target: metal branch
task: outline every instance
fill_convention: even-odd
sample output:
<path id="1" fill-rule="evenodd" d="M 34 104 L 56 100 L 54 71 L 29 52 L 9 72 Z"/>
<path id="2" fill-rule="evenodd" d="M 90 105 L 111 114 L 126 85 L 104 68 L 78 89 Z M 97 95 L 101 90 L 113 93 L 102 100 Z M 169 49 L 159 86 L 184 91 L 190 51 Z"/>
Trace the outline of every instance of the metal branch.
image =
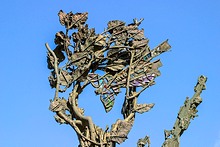
<path id="1" fill-rule="evenodd" d="M 78 96 L 78 92 L 77 92 L 79 87 L 79 83 L 75 85 L 74 89 L 70 95 L 70 98 L 69 98 L 71 102 L 71 105 L 76 118 L 84 122 L 87 122 L 88 124 L 88 128 L 90 133 L 91 139 L 91 140 L 95 141 L 95 131 L 93 123 L 91 117 L 86 116 L 88 117 L 82 115 L 77 108 L 76 99 Z"/>
<path id="2" fill-rule="evenodd" d="M 60 90 L 59 85 L 60 81 L 59 74 L 58 64 L 58 60 L 55 54 L 51 49 L 52 48 L 50 48 L 48 43 L 45 44 L 45 45 L 48 51 L 53 55 L 54 59 L 54 68 L 57 80 L 56 85 L 56 90 L 54 98 L 54 100 L 58 98 L 59 88 Z"/>
<path id="3" fill-rule="evenodd" d="M 179 147 L 180 145 L 180 137 L 189 126 L 190 125 L 190 121 L 199 115 L 197 115 L 198 110 L 196 109 L 198 105 L 202 102 L 202 97 L 201 99 L 200 95 L 205 88 L 205 84 L 207 80 L 207 78 L 203 75 L 198 78 L 198 81 L 194 89 L 195 93 L 191 99 L 190 99 L 187 97 L 185 101 L 183 106 L 181 107 L 180 108 L 177 118 L 172 130 L 165 130 L 164 132 L 165 136 L 165 140 L 162 146 L 163 147 Z"/>
<path id="4" fill-rule="evenodd" d="M 130 81 L 130 77 L 131 73 L 130 75 L 131 71 L 131 67 L 133 66 L 131 66 L 133 61 L 134 53 L 133 51 L 130 51 L 131 54 L 130 63 L 128 70 L 128 74 L 126 75 L 128 75 L 127 79 L 126 92 L 126 98 L 130 97 L 129 96 L 129 89 Z"/>
<path id="5" fill-rule="evenodd" d="M 88 141 L 89 141 L 94 144 L 97 145 L 102 145 L 100 144 L 102 143 L 97 143 L 96 141 L 92 140 L 89 138 L 83 135 L 79 129 L 76 125 L 75 121 L 73 120 L 72 120 L 63 113 L 60 111 L 61 112 L 57 112 L 57 116 L 58 115 L 64 119 L 64 120 L 68 122 L 77 133 L 79 135 L 81 135 L 79 136 L 87 140 Z M 102 144 L 107 144 L 108 143 L 104 142 Z"/>

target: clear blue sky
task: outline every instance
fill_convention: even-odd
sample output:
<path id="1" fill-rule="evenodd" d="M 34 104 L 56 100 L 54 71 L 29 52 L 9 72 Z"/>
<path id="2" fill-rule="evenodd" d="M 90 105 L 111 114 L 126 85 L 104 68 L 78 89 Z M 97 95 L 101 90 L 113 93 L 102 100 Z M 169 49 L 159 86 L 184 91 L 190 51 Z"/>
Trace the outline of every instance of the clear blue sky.
<path id="1" fill-rule="evenodd" d="M 78 12 L 89 12 L 89 18 L 88 23 L 90 28 L 95 27 L 97 33 L 101 33 L 107 26 L 107 21 L 116 19 L 131 23 L 134 18 L 145 18 L 140 27 L 145 29 L 145 35 L 150 41 L 149 45 L 152 49 L 167 38 L 172 47 L 172 51 L 164 54 L 160 57 L 164 66 L 160 68 L 162 75 L 156 79 L 156 85 L 147 89 L 139 98 L 139 103 L 156 103 L 155 107 L 150 111 L 141 115 L 137 115 L 133 129 L 130 133 L 127 141 L 119 146 L 124 147 L 135 147 L 138 139 L 148 134 L 151 138 L 151 147 L 160 147 L 164 140 L 163 130 L 172 128 L 178 112 L 186 97 L 193 95 L 193 88 L 197 81 L 198 76 L 202 74 L 208 77 L 207 88 L 202 94 L 203 102 L 198 108 L 199 117 L 192 121 L 188 129 L 181 138 L 181 147 L 220 147 L 220 85 L 220 9 L 220 1 L 216 0 L 199 0 L 161 1 L 157 0 L 151 1 L 141 0 L 137 1 L 125 0 L 98 1 L 58 0 L 54 1 L 50 0 L 1 0 L 0 19 L 0 44 L 1 42 L 0 73 L 1 80 L 0 89 L 0 147 L 77 147 L 78 143 L 74 130 L 70 127 L 65 125 L 59 125 L 53 118 L 53 113 L 48 110 L 49 100 L 54 96 L 54 89 L 50 88 L 47 78 L 50 72 L 47 68 L 46 59 L 46 50 L 44 43 L 48 42 L 51 47 L 55 47 L 53 41 L 55 33 L 64 29 L 59 23 L 57 14 L 59 10 Z M 123 94 L 120 94 L 112 111 L 106 115 L 101 103 L 90 88 L 87 88 L 81 99 L 80 105 L 86 109 L 86 115 L 91 115 L 95 123 L 104 128 L 106 124 L 111 125 L 117 118 L 121 118 L 120 110 L 122 104 Z"/>

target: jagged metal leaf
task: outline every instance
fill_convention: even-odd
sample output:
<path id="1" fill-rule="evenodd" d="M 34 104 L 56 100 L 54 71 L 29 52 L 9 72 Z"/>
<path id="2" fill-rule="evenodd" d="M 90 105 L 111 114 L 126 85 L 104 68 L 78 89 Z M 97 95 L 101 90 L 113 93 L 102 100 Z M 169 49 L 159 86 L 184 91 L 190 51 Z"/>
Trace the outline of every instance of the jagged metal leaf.
<path id="1" fill-rule="evenodd" d="M 57 58 L 58 58 L 58 62 L 60 63 L 65 60 L 65 56 L 63 52 L 62 53 L 63 47 L 64 46 L 58 45 L 54 50 L 54 52 Z"/>
<path id="2" fill-rule="evenodd" d="M 52 73 L 51 74 L 48 78 L 51 88 L 55 88 L 56 86 L 57 81 Z"/>
<path id="3" fill-rule="evenodd" d="M 167 40 L 163 42 L 151 51 L 151 55 L 154 57 L 160 55 L 160 54 L 165 52 L 169 50 L 171 47 L 168 42 L 168 40 Z"/>
<path id="4" fill-rule="evenodd" d="M 64 13 L 61 9 L 58 14 L 61 25 L 66 25 L 64 26 L 68 29 L 70 29 L 74 28 L 74 29 L 80 26 L 81 25 L 85 24 L 85 23 L 88 18 L 88 14 L 87 12 L 83 13 L 79 13 L 73 14 L 72 12 L 66 13 L 68 14 Z"/>
<path id="5" fill-rule="evenodd" d="M 117 128 L 116 129 L 111 131 L 110 134 L 111 140 L 117 142 L 119 144 L 120 144 L 126 140 L 127 138 L 127 136 L 131 129 L 132 125 L 131 123 L 123 120 L 118 120 L 115 125 L 117 125 Z"/>
<path id="6" fill-rule="evenodd" d="M 107 28 L 109 33 L 111 34 L 116 30 L 120 30 L 125 24 L 123 21 L 115 20 L 111 21 L 109 21 L 108 24 L 108 28 Z"/>
<path id="7" fill-rule="evenodd" d="M 113 71 L 117 71 L 122 70 L 125 66 L 121 64 L 117 65 L 113 65 L 115 64 L 111 65 L 110 65 L 105 68 L 109 69 Z"/>
<path id="8" fill-rule="evenodd" d="M 67 86 L 72 83 L 73 78 L 72 77 L 67 71 L 61 70 L 60 75 L 60 85 Z"/>
<path id="9" fill-rule="evenodd" d="M 105 46 L 106 44 L 106 40 L 105 36 L 101 35 L 98 35 L 98 36 L 95 41 L 95 44 L 93 45 L 100 46 Z"/>
<path id="10" fill-rule="evenodd" d="M 141 114 L 145 112 L 148 112 L 152 107 L 153 109 L 154 104 L 137 104 L 135 107 L 134 111 L 135 111 Z"/>
<path id="11" fill-rule="evenodd" d="M 114 97 L 114 93 L 113 93 L 109 91 L 105 93 L 100 96 L 101 101 L 103 104 L 106 112 L 108 112 L 113 108 L 115 99 Z"/>
<path id="12" fill-rule="evenodd" d="M 62 98 L 57 98 L 52 101 L 51 102 L 49 107 L 49 111 L 50 110 L 54 112 L 57 112 L 67 110 L 68 108 L 67 107 L 67 103 L 66 99 Z"/>
<path id="13" fill-rule="evenodd" d="M 70 17 L 71 16 L 73 24 L 73 28 L 76 28 L 77 26 L 77 24 L 81 24 L 81 25 L 85 24 L 85 23 L 88 18 L 88 13 L 86 12 L 84 13 L 79 13 L 73 14 L 69 13 Z"/>
<path id="14" fill-rule="evenodd" d="M 132 41 L 132 45 L 135 49 L 140 48 L 141 49 L 146 46 L 147 46 L 147 45 L 149 41 L 148 39 L 144 39 L 146 40 L 141 40 L 135 41 L 137 40 Z"/>
<path id="15" fill-rule="evenodd" d="M 54 69 L 54 63 L 55 59 L 54 58 L 50 52 L 48 52 L 47 55 L 47 65 L 48 69 Z"/>
<path id="16" fill-rule="evenodd" d="M 87 39 L 91 39 L 89 38 L 89 34 L 90 36 L 92 32 L 90 31 L 93 31 L 88 28 L 88 25 L 86 25 L 83 27 L 84 28 L 77 31 L 79 32 L 73 32 L 72 34 L 72 38 L 75 43 L 78 43 L 76 42 L 81 41 L 82 44 L 85 44 L 83 42 Z"/>
<path id="17" fill-rule="evenodd" d="M 144 34 L 144 30 L 140 30 L 136 29 L 136 30 L 129 31 L 129 33 L 130 33 L 132 38 L 135 40 L 140 40 L 145 39 Z"/>
<path id="18" fill-rule="evenodd" d="M 67 37 L 66 36 L 62 31 L 58 32 L 57 32 L 55 36 L 54 42 L 56 43 L 54 44 L 60 45 L 64 45 L 64 43 L 66 43 L 70 44 L 70 39 Z"/>
<path id="19" fill-rule="evenodd" d="M 150 147 L 150 137 L 149 136 L 145 136 L 145 138 L 143 138 L 139 139 L 137 143 L 137 147 L 144 147 L 147 143 L 148 145 L 148 147 Z"/>
<path id="20" fill-rule="evenodd" d="M 64 13 L 61 9 L 58 14 L 60 23 L 62 24 L 60 25 L 65 25 L 66 22 L 65 18 L 66 20 L 67 15 L 68 14 Z"/>
<path id="21" fill-rule="evenodd" d="M 144 75 L 140 77 L 133 80 L 131 80 L 130 85 L 130 86 L 141 87 L 139 86 L 144 86 L 148 84 L 155 79 L 156 75 L 154 74 L 150 74 L 148 75 Z"/>
<path id="22" fill-rule="evenodd" d="M 99 82 L 98 78 L 99 80 L 99 75 L 94 73 L 89 73 L 87 77 L 87 80 L 89 80 L 94 88 L 99 88 L 100 86 Z"/>
<path id="23" fill-rule="evenodd" d="M 76 52 L 78 53 L 74 53 L 71 57 L 71 61 L 74 63 L 77 62 L 81 62 L 79 61 L 88 56 L 88 52 Z"/>

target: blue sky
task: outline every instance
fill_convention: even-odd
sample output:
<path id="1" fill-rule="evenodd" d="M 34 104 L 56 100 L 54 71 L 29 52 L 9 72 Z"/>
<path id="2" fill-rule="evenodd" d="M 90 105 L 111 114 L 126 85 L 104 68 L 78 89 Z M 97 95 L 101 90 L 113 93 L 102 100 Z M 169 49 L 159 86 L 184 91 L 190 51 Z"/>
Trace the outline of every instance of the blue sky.
<path id="1" fill-rule="evenodd" d="M 36 0 L 2 0 L 0 14 L 0 41 L 1 45 L 0 72 L 1 81 L 0 88 L 0 139 L 0 147 L 77 147 L 78 143 L 74 130 L 69 126 L 57 124 L 53 118 L 53 113 L 48 110 L 49 104 L 49 100 L 54 96 L 54 89 L 50 88 L 47 78 L 50 72 L 47 68 L 46 59 L 46 49 L 44 45 L 47 41 L 51 47 L 55 47 L 53 41 L 55 33 L 64 29 L 59 23 L 57 14 L 59 10 L 78 12 L 88 12 L 89 16 L 88 23 L 90 28 L 96 28 L 96 33 L 101 33 L 107 26 L 107 22 L 111 20 L 122 20 L 129 24 L 135 18 L 145 18 L 139 28 L 144 28 L 146 37 L 150 39 L 149 46 L 153 48 L 168 38 L 172 47 L 171 51 L 160 56 L 163 65 L 160 69 L 162 75 L 156 79 L 156 85 L 149 88 L 139 96 L 139 103 L 155 103 L 154 109 L 144 114 L 136 116 L 136 120 L 133 128 L 128 137 L 129 139 L 120 147 L 135 146 L 138 139 L 148 135 L 151 137 L 151 147 L 157 147 L 161 146 L 164 140 L 163 130 L 172 128 L 180 107 L 187 96 L 191 97 L 193 94 L 193 89 L 197 81 L 198 76 L 202 74 L 208 77 L 207 88 L 202 94 L 203 101 L 198 108 L 199 117 L 192 121 L 188 129 L 181 137 L 181 147 L 220 147 L 220 119 L 219 115 L 220 109 L 220 96 L 219 92 L 220 74 L 220 45 L 219 41 L 220 37 L 220 1 L 214 0 L 200 0 L 161 1 L 157 0 L 151 1 L 141 0 L 137 1 L 121 0 L 103 1 L 99 0 L 95 1 L 64 0 L 60 1 Z M 104 128 L 106 124 L 110 125 L 118 118 L 122 118 L 120 111 L 123 99 L 123 93 L 116 98 L 116 103 L 111 113 L 105 114 L 104 110 L 98 96 L 96 97 L 92 88 L 87 88 L 80 101 L 80 105 L 86 109 L 86 115 L 92 116 L 95 123 Z"/>

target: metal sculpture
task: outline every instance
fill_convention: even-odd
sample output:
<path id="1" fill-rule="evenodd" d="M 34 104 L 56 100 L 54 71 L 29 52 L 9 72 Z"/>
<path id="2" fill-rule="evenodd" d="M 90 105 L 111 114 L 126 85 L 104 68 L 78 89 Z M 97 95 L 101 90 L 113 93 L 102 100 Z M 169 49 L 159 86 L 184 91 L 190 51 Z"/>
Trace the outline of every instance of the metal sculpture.
<path id="1" fill-rule="evenodd" d="M 132 23 L 127 25 L 123 22 L 118 20 L 109 21 L 107 28 L 102 34 L 96 34 L 94 28 L 90 29 L 86 23 L 88 17 L 88 13 L 66 13 L 60 10 L 58 14 L 60 22 L 65 28 L 65 32 L 61 31 L 56 33 L 54 41 L 57 46 L 52 50 L 46 42 L 46 47 L 48 51 L 47 57 L 48 67 L 51 71 L 49 78 L 50 86 L 56 89 L 54 98 L 51 100 L 49 109 L 56 113 L 55 119 L 58 123 L 70 125 L 75 131 L 78 136 L 80 147 L 115 147 L 116 143 L 120 144 L 126 140 L 128 134 L 131 129 L 134 122 L 136 113 L 143 113 L 149 111 L 155 104 L 137 104 L 138 96 L 147 88 L 155 84 L 155 78 L 161 74 L 158 69 L 162 64 L 160 60 L 156 60 L 152 61 L 155 57 L 169 50 L 171 46 L 169 45 L 167 40 L 151 50 L 148 44 L 149 40 L 144 37 L 144 29 L 137 29 L 143 20 L 134 19 Z M 120 92 L 122 88 L 126 89 L 124 101 L 121 112 L 124 118 L 123 120 L 118 119 L 111 127 L 104 130 L 94 124 L 91 117 L 84 115 L 84 109 L 78 106 L 78 100 L 85 87 L 90 84 L 95 88 L 95 92 L 100 98 L 106 112 L 110 112 L 114 105 L 115 98 Z M 138 146 L 144 146 L 147 142 L 150 147 L 150 141 L 148 136 L 138 141 Z M 72 90 L 67 99 L 59 97 L 59 93 L 63 93 L 72 86 Z"/>
<path id="2" fill-rule="evenodd" d="M 206 89 L 205 82 L 206 84 L 207 78 L 204 76 L 200 76 L 196 85 L 194 89 L 195 93 L 191 99 L 190 99 L 187 97 L 185 101 L 183 106 L 181 107 L 180 108 L 177 118 L 172 130 L 166 130 L 164 131 L 165 137 L 165 141 L 162 146 L 163 147 L 179 147 L 180 141 L 180 137 L 188 127 L 190 123 L 191 119 L 193 119 L 199 115 L 195 114 L 198 112 L 197 107 L 202 101 L 202 99 L 200 96 L 201 92 Z"/>

